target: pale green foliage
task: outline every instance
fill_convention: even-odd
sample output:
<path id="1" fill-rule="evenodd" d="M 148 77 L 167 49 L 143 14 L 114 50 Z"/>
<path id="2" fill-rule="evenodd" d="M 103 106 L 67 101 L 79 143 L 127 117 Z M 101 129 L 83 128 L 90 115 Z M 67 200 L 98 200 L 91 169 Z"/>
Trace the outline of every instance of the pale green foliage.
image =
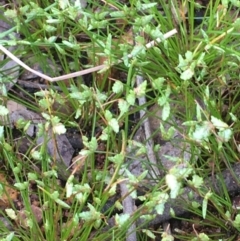
<path id="1" fill-rule="evenodd" d="M 83 185 L 75 184 L 73 183 L 74 179 L 74 176 L 72 175 L 70 175 L 68 179 L 65 187 L 66 189 L 66 197 L 68 198 L 74 195 L 76 199 L 77 199 L 80 204 L 85 203 L 91 191 L 90 185 L 86 183 Z"/>
<path id="2" fill-rule="evenodd" d="M 204 197 L 202 205 L 202 214 L 203 218 L 205 218 L 207 213 L 207 206 L 209 198 L 214 194 L 210 191 L 204 196 Z"/>
<path id="3" fill-rule="evenodd" d="M 129 140 L 128 143 L 128 147 L 130 150 L 131 152 L 131 150 L 134 151 L 134 152 L 137 157 L 147 153 L 146 145 L 144 145 L 144 144 L 133 140 Z"/>
<path id="4" fill-rule="evenodd" d="M 19 174 L 22 170 L 22 164 L 21 163 L 17 163 L 17 164 L 13 169 L 13 173 L 15 174 Z"/>
<path id="5" fill-rule="evenodd" d="M 163 85 L 166 80 L 165 78 L 161 77 L 158 78 L 153 80 L 152 79 L 152 84 L 155 89 L 160 91 L 162 89 Z"/>
<path id="6" fill-rule="evenodd" d="M 193 241 L 210 241 L 211 240 L 205 233 L 201 233 L 199 234 L 198 235 L 198 236 L 190 240 Z"/>
<path id="7" fill-rule="evenodd" d="M 17 119 L 16 127 L 19 129 L 23 129 L 24 132 L 26 132 L 30 126 L 31 125 L 31 121 L 20 119 L 18 121 Z"/>
<path id="8" fill-rule="evenodd" d="M 96 210 L 89 202 L 88 205 L 89 211 L 82 212 L 79 214 L 79 218 L 81 218 L 86 222 L 90 224 L 93 224 L 96 229 L 101 225 L 101 213 Z"/>
<path id="9" fill-rule="evenodd" d="M 11 241 L 14 237 L 15 236 L 14 232 L 9 233 L 6 237 L 7 238 L 1 238 L 0 241 Z"/>
<path id="10" fill-rule="evenodd" d="M 122 227 L 125 223 L 129 221 L 130 217 L 130 215 L 128 214 L 119 214 L 121 215 L 117 214 L 115 216 L 115 220 L 116 224 L 118 227 Z"/>
<path id="11" fill-rule="evenodd" d="M 238 228 L 239 230 L 240 228 L 240 214 L 237 214 L 234 221 L 233 222 L 234 227 Z"/>
<path id="12" fill-rule="evenodd" d="M 203 178 L 198 176 L 199 175 L 193 175 L 192 180 L 189 180 L 188 183 L 192 186 L 196 188 L 200 188 L 203 184 Z"/>
<path id="13" fill-rule="evenodd" d="M 25 190 L 29 187 L 29 183 L 27 182 L 24 182 L 20 183 L 15 183 L 14 186 L 20 190 Z"/>
<path id="14" fill-rule="evenodd" d="M 5 116 L 9 113 L 8 109 L 4 106 L 0 105 L 0 116 Z"/>
<path id="15" fill-rule="evenodd" d="M 37 191 L 42 203 L 45 236 L 38 239 L 53 240 L 57 239 L 86 241 L 97 233 L 93 240 L 122 240 L 131 224 L 141 212 L 141 218 L 147 222 L 164 213 L 166 203 L 172 198 L 177 198 L 185 183 L 205 197 L 202 204 L 193 201 L 193 193 L 189 192 L 189 206 L 194 212 L 216 226 L 223 227 L 227 224 L 239 230 L 239 215 L 234 216 L 227 202 L 227 192 L 224 193 L 224 203 L 219 199 L 216 205 L 223 206 L 228 210 L 223 213 L 219 210 L 222 219 L 211 219 L 211 211 L 208 207 L 213 191 L 204 194 L 201 189 L 205 184 L 204 177 L 213 175 L 208 160 L 214 160 L 215 170 L 221 171 L 223 159 L 229 167 L 238 156 L 232 148 L 236 144 L 235 132 L 238 128 L 238 106 L 234 107 L 234 101 L 238 99 L 237 85 L 239 60 L 238 39 L 239 19 L 229 23 L 227 12 L 231 5 L 238 6 L 240 1 L 228 0 L 220 1 L 215 5 L 214 1 L 206 8 L 195 1 L 185 1 L 188 8 L 187 20 L 180 23 L 173 22 L 172 9 L 162 1 L 156 2 L 137 0 L 126 6 L 114 0 L 103 6 L 93 1 L 91 8 L 83 7 L 80 1 L 59 0 L 52 3 L 44 1 L 40 5 L 35 1 L 30 2 L 20 1 L 18 6 L 9 6 L 3 14 L 15 23 L 15 27 L 1 34 L 8 36 L 7 40 L 1 39 L 1 44 L 20 47 L 15 54 L 40 56 L 38 61 L 47 66 L 40 58 L 42 54 L 61 65 L 61 75 L 99 65 L 99 57 L 103 57 L 106 65 L 101 74 L 93 73 L 91 82 L 79 77 L 58 83 L 59 92 L 49 84 L 48 89 L 37 92 L 34 96 L 37 105 L 26 103 L 29 107 L 43 116 L 45 123 L 38 124 L 36 136 L 47 139 L 50 128 L 56 134 L 65 134 L 67 126 L 73 126 L 81 133 L 84 147 L 80 152 L 82 165 L 80 169 L 73 167 L 64 187 L 57 185 L 58 172 L 46 153 L 45 143 L 37 149 L 31 146 L 24 157 L 24 165 L 18 165 L 19 161 L 15 142 L 11 141 L 12 135 L 4 126 L 0 126 L 0 135 L 1 159 L 6 161 L 15 177 L 15 187 L 21 191 L 24 205 L 29 207 L 29 183 L 37 183 Z M 130 114 L 134 115 L 142 108 L 147 109 L 157 103 L 162 112 L 159 129 L 163 140 L 171 140 L 177 131 L 183 137 L 182 141 L 199 150 L 197 161 L 192 148 L 186 150 L 192 158 L 187 162 L 179 157 L 165 156 L 175 165 L 166 175 L 156 180 L 157 190 L 147 182 L 147 169 L 138 178 L 126 170 L 133 158 L 140 158 L 149 165 L 148 159 L 141 156 L 148 154 L 146 144 L 131 139 L 142 120 L 133 127 L 129 124 Z M 105 228 L 114 208 L 122 211 L 122 204 L 120 199 L 113 204 L 105 214 L 103 210 L 109 197 L 116 194 L 117 185 L 127 177 L 132 196 L 137 197 L 136 189 L 148 183 L 149 191 L 139 198 L 144 204 L 132 214 L 115 214 L 116 225 L 111 231 L 101 234 L 101 227 Z M 208 10 L 201 26 L 195 26 L 195 8 Z M 109 76 L 107 71 L 113 66 L 128 73 L 126 80 L 118 76 Z M 24 121 L 20 119 L 13 125 L 25 134 L 33 120 Z M 72 116 L 62 115 L 61 108 L 56 112 L 52 110 L 55 103 L 72 108 Z M 154 238 L 154 234 L 150 230 L 137 227 L 140 241 L 147 237 Z M 31 240 L 40 234 L 40 230 L 29 217 L 27 226 L 35 229 L 34 236 L 20 238 L 24 240 Z M 166 40 L 162 35 L 178 24 L 178 34 Z M 173 115 L 176 108 L 180 112 L 176 119 L 184 123 L 186 130 L 180 131 Z M 135 45 L 127 43 L 124 39 L 134 40 L 130 33 L 125 36 L 125 26 L 132 26 Z M 205 233 L 197 233 L 193 239 L 189 234 L 188 240 L 210 240 Z M 96 168 L 96 155 L 99 151 L 103 158 L 104 167 Z M 54 220 L 58 213 L 60 216 L 64 209 L 68 209 L 67 221 Z M 150 49 L 146 49 L 145 44 L 158 38 L 163 41 Z M 6 117 L 9 113 L 3 103 L 0 107 L 0 115 Z M 147 102 L 143 107 L 137 105 L 139 97 L 147 97 Z M 164 232 L 161 238 L 165 241 L 172 241 L 174 237 Z M 145 81 L 137 87 L 135 76 L 142 75 Z M 9 96 L 5 84 L 0 84 L 4 98 Z M 98 151 L 99 140 L 103 140 L 107 150 Z M 41 166 L 41 172 L 35 173 L 31 161 Z M 88 63 L 81 63 L 82 53 L 86 51 Z M 225 117 L 222 113 L 222 107 L 227 103 L 229 108 Z M 21 39 L 17 39 L 11 35 L 16 29 L 21 35 Z M 232 96 L 228 99 L 221 95 L 228 89 Z M 108 79 L 114 80 L 113 86 L 107 89 Z M 186 108 L 182 111 L 178 107 L 179 103 Z M 8 78 L 1 78 L 1 83 L 6 83 Z M 164 8 L 164 14 L 159 9 L 159 4 Z M 12 240 L 13 235 L 1 240 Z M 154 147 L 159 150 L 161 144 Z M 53 75 L 60 75 L 57 70 Z M 196 109 L 191 108 L 196 102 Z M 142 210 L 149 211 L 142 215 Z M 102 87 L 100 82 L 107 83 Z M 202 154 L 202 146 L 206 152 Z"/>
<path id="16" fill-rule="evenodd" d="M 167 174 L 166 177 L 166 183 L 170 189 L 171 190 L 170 194 L 171 198 L 176 198 L 179 192 L 181 187 L 181 183 L 177 180 L 176 176 L 175 176 L 171 174 Z"/>
<path id="17" fill-rule="evenodd" d="M 172 198 L 176 198 L 178 195 L 180 191 L 182 186 L 182 182 L 181 182 L 183 179 L 188 177 L 193 171 L 192 167 L 187 164 L 189 163 L 185 163 L 180 165 L 177 164 L 171 168 L 165 178 L 166 178 L 166 183 L 170 190 L 170 197 Z M 172 158 L 175 159 L 177 158 Z"/>
<path id="18" fill-rule="evenodd" d="M 240 1 L 238 0 L 225 0 L 223 1 L 225 6 L 227 6 L 227 5 L 229 2 L 233 4 L 234 6 L 239 7 L 240 7 Z"/>
<path id="19" fill-rule="evenodd" d="M 110 161 L 117 165 L 121 165 L 123 162 L 125 157 L 123 153 L 118 153 L 120 154 L 116 154 L 115 156 L 107 158 L 110 160 Z"/>
<path id="20" fill-rule="evenodd" d="M 118 105 L 120 112 L 118 119 L 120 119 L 124 114 L 128 112 L 130 106 L 129 105 L 125 100 L 121 99 L 120 99 L 118 103 Z"/>
<path id="21" fill-rule="evenodd" d="M 142 82 L 138 87 L 134 88 L 135 95 L 138 97 L 144 96 L 146 92 L 147 82 L 146 80 Z"/>
<path id="22" fill-rule="evenodd" d="M 119 131 L 119 125 L 117 120 L 115 120 L 117 119 L 113 117 L 112 113 L 108 110 L 106 110 L 105 113 L 105 117 L 107 121 L 110 128 L 116 133 L 120 132 Z"/>
<path id="23" fill-rule="evenodd" d="M 161 236 L 162 236 L 162 239 L 160 240 L 165 241 L 174 241 L 174 237 L 170 234 L 166 233 L 168 232 L 163 232 Z"/>
<path id="24" fill-rule="evenodd" d="M 171 139 L 176 131 L 175 127 L 172 126 L 167 130 L 166 131 L 161 121 L 160 123 L 160 128 L 163 140 L 171 140 Z"/>
<path id="25" fill-rule="evenodd" d="M 17 218 L 17 216 L 14 210 L 12 209 L 7 209 L 9 208 L 5 209 L 5 211 L 10 218 L 14 220 L 18 219 Z"/>
<path id="26" fill-rule="evenodd" d="M 161 192 L 154 192 L 154 196 L 153 194 L 146 203 L 145 201 L 145 205 L 149 210 L 150 211 L 155 210 L 159 215 L 163 214 L 164 210 L 165 203 L 168 201 L 169 197 L 167 193 Z"/>
<path id="27" fill-rule="evenodd" d="M 185 80 L 190 80 L 193 76 L 195 73 L 195 69 L 200 66 L 202 67 L 206 67 L 204 60 L 205 53 L 202 53 L 198 58 L 194 60 L 194 53 L 190 52 L 192 51 L 187 51 L 185 54 L 185 60 L 180 54 L 179 57 L 179 64 L 176 69 L 177 71 L 181 73 L 181 79 Z M 204 68 L 201 71 L 203 74 L 205 69 Z"/>
<path id="28" fill-rule="evenodd" d="M 0 126 L 0 141 L 2 141 L 4 137 L 4 126 Z"/>
<path id="29" fill-rule="evenodd" d="M 147 236 L 153 239 L 157 238 L 156 237 L 153 232 L 147 229 L 143 229 L 142 231 L 144 234 L 145 232 Z"/>
<path id="30" fill-rule="evenodd" d="M 35 151 L 31 152 L 31 154 L 32 158 L 36 160 L 40 160 L 41 161 L 42 160 L 42 156 L 40 152 L 38 151 Z"/>
<path id="31" fill-rule="evenodd" d="M 123 90 L 124 86 L 123 88 L 123 83 L 120 81 L 116 81 L 113 86 L 112 88 L 113 92 L 117 94 L 122 93 L 124 89 Z"/>

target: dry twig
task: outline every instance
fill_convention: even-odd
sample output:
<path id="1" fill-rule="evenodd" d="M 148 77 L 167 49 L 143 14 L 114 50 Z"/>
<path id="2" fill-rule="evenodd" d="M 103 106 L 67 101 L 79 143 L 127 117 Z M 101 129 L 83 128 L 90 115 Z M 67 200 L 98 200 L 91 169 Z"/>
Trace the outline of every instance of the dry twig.
<path id="1" fill-rule="evenodd" d="M 4 47 L 5 46 L 0 45 L 0 50 L 3 52 L 10 58 L 25 69 L 34 74 L 50 82 L 55 82 L 72 78 L 85 75 L 91 73 L 99 71 L 100 70 L 107 69 L 112 66 L 110 66 L 104 65 L 106 64 L 96 66 L 88 69 L 83 70 L 68 74 L 57 77 L 53 77 L 53 78 L 39 72 L 31 68 L 27 65 L 24 63 L 18 58 Z M 164 35 L 163 38 L 166 39 L 172 36 L 177 33 L 176 29 L 173 29 Z M 153 47 L 155 44 L 155 42 L 161 43 L 160 42 L 163 40 L 159 38 L 155 40 L 157 41 L 153 41 L 150 42 L 145 46 L 147 49 Z M 128 58 L 132 58 L 133 57 L 130 53 L 128 56 Z M 119 62 L 120 63 L 122 62 L 122 58 Z"/>

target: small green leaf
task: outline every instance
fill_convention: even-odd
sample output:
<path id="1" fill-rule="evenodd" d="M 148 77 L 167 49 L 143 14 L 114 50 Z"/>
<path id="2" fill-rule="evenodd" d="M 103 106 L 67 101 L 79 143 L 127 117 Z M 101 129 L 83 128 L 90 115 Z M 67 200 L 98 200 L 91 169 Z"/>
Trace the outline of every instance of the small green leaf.
<path id="1" fill-rule="evenodd" d="M 162 90 L 163 85 L 166 80 L 164 77 L 159 77 L 159 78 L 152 80 L 152 84 L 153 88 L 160 91 L 161 90 Z"/>
<path id="2" fill-rule="evenodd" d="M 54 200 L 56 200 L 59 196 L 59 192 L 58 191 L 54 191 L 54 192 L 50 194 L 50 197 Z"/>
<path id="3" fill-rule="evenodd" d="M 21 183 L 15 183 L 14 186 L 20 190 L 23 191 L 21 190 L 26 190 L 28 188 L 29 184 L 28 182 L 25 182 Z"/>
<path id="4" fill-rule="evenodd" d="M 114 205 L 118 210 L 122 210 L 123 208 L 123 207 L 120 201 L 117 200 Z"/>
<path id="5" fill-rule="evenodd" d="M 128 112 L 130 106 L 128 105 L 130 104 L 126 103 L 128 102 L 122 99 L 121 99 L 118 101 L 118 105 L 120 112 L 118 119 L 120 119 L 123 115 L 124 114 Z"/>
<path id="6" fill-rule="evenodd" d="M 211 128 L 212 128 L 210 124 L 208 123 L 210 122 L 205 121 L 201 123 L 203 124 L 201 125 L 196 125 L 196 128 L 192 135 L 192 138 L 197 141 L 200 142 L 207 139 L 210 136 L 211 132 Z"/>
<path id="7" fill-rule="evenodd" d="M 19 162 L 16 167 L 13 168 L 14 175 L 15 174 L 19 174 L 20 173 L 22 169 L 22 166 Z"/>
<path id="8" fill-rule="evenodd" d="M 119 125 L 117 119 L 113 118 L 109 121 L 108 120 L 108 124 L 116 134 L 117 133 L 119 132 Z"/>
<path id="9" fill-rule="evenodd" d="M 168 101 L 168 97 L 165 95 L 163 95 L 157 99 L 158 104 L 161 106 L 162 106 Z"/>
<path id="10" fill-rule="evenodd" d="M 105 50 L 104 48 L 104 53 L 107 55 L 111 55 L 112 49 L 111 44 L 112 46 L 112 35 L 110 34 L 108 34 L 106 41 Z"/>
<path id="11" fill-rule="evenodd" d="M 49 121 L 50 119 L 51 121 L 51 116 L 49 114 L 45 113 L 41 113 L 43 117 L 44 118 Z"/>
<path id="12" fill-rule="evenodd" d="M 221 1 L 224 8 L 227 9 L 228 7 L 229 1 L 231 0 L 223 0 Z"/>
<path id="13" fill-rule="evenodd" d="M 215 127 L 216 128 L 220 130 L 223 130 L 230 127 L 225 123 L 219 119 L 213 116 L 211 116 L 211 121 L 212 123 Z"/>
<path id="14" fill-rule="evenodd" d="M 60 135 L 66 133 L 66 129 L 64 125 L 61 123 L 59 123 L 53 126 L 53 132 L 56 134 Z"/>
<path id="15" fill-rule="evenodd" d="M 168 232 L 163 232 L 161 236 L 162 236 L 162 237 L 161 241 L 174 241 L 174 237 L 170 234 L 166 233 Z"/>
<path id="16" fill-rule="evenodd" d="M 123 162 L 125 157 L 126 156 L 122 154 L 124 153 L 118 153 L 120 154 L 116 154 L 116 155 L 112 157 L 108 157 L 109 160 L 114 163 L 118 165 L 121 165 Z"/>
<path id="17" fill-rule="evenodd" d="M 203 200 L 202 207 L 202 216 L 205 220 L 207 211 L 208 200 L 212 195 L 211 191 L 209 191 L 205 196 Z"/>
<path id="18" fill-rule="evenodd" d="M 118 94 L 123 92 L 123 88 L 124 86 L 122 82 L 121 81 L 117 81 L 113 84 L 112 91 L 117 94 Z"/>
<path id="19" fill-rule="evenodd" d="M 46 24 L 45 23 L 42 27 L 44 31 L 45 30 L 47 32 L 54 32 L 58 29 L 56 27 Z"/>
<path id="20" fill-rule="evenodd" d="M 210 241 L 211 239 L 205 234 L 204 233 L 200 233 L 197 238 L 197 241 Z"/>
<path id="21" fill-rule="evenodd" d="M 140 182 L 141 181 L 147 176 L 148 172 L 148 170 L 146 170 L 142 172 L 137 178 Z"/>
<path id="22" fill-rule="evenodd" d="M 57 24 L 61 23 L 61 19 L 56 19 L 50 18 L 52 19 L 48 19 L 47 18 L 46 23 L 51 24 Z M 55 36 L 53 36 L 49 38 L 53 38 L 52 37 L 56 39 L 58 38 Z M 54 42 L 55 42 L 55 41 L 54 40 Z"/>
<path id="23" fill-rule="evenodd" d="M 186 59 L 189 63 L 190 62 L 193 60 L 193 53 L 191 51 L 187 51 L 185 54 Z"/>
<path id="24" fill-rule="evenodd" d="M 66 198 L 69 198 L 73 193 L 73 183 L 74 175 L 71 174 L 68 179 L 65 187 L 66 189 Z"/>
<path id="25" fill-rule="evenodd" d="M 201 107 L 197 102 L 196 107 L 196 113 L 197 119 L 198 121 L 202 121 Z"/>
<path id="26" fill-rule="evenodd" d="M 160 127 L 161 133 L 163 140 L 170 140 L 173 136 L 175 132 L 176 134 L 176 129 L 172 126 L 166 131 L 161 121 L 160 123 Z"/>
<path id="27" fill-rule="evenodd" d="M 197 202 L 195 201 L 194 200 L 191 204 L 191 206 L 195 209 L 201 208 L 200 207 L 201 205 Z"/>
<path id="28" fill-rule="evenodd" d="M 94 224 L 95 228 L 96 227 L 100 226 L 101 222 L 101 213 L 97 211 L 96 210 L 89 202 L 88 204 L 88 208 L 91 210 L 89 211 L 82 212 L 79 214 L 79 218 L 82 218 L 84 221 L 89 222 L 95 221 Z"/>
<path id="29" fill-rule="evenodd" d="M 59 3 L 59 7 L 63 10 L 67 8 L 69 5 L 69 1 L 67 0 L 59 0 L 58 3 Z"/>
<path id="30" fill-rule="evenodd" d="M 126 97 L 127 102 L 131 105 L 134 105 L 135 104 L 136 96 L 134 91 L 132 90 L 130 90 L 128 95 Z"/>
<path id="31" fill-rule="evenodd" d="M 104 115 L 107 121 L 110 121 L 113 117 L 112 113 L 108 110 L 106 110 Z"/>
<path id="32" fill-rule="evenodd" d="M 190 80 L 192 78 L 194 74 L 194 70 L 190 68 L 186 69 L 185 71 L 181 73 L 180 78 L 183 80 Z"/>
<path id="33" fill-rule="evenodd" d="M 200 188 L 201 185 L 202 187 L 203 182 L 203 178 L 198 176 L 199 175 L 193 175 L 191 182 L 189 179 L 188 183 L 194 187 L 196 188 Z"/>
<path id="34" fill-rule="evenodd" d="M 3 140 L 4 136 L 4 126 L 0 126 L 0 141 Z"/>
<path id="35" fill-rule="evenodd" d="M 172 218 L 173 216 L 173 218 L 177 216 L 176 215 L 175 212 L 173 208 L 170 208 L 170 213 Z"/>
<path id="36" fill-rule="evenodd" d="M 238 0 L 230 0 L 231 3 L 236 7 L 240 8 L 240 1 Z"/>
<path id="37" fill-rule="evenodd" d="M 199 121 L 186 121 L 185 123 L 184 121 L 182 125 L 187 126 L 194 126 L 199 123 L 197 122 Z"/>
<path id="38" fill-rule="evenodd" d="M 156 235 L 155 237 L 154 233 L 147 229 L 142 229 L 142 232 L 146 234 L 146 235 L 152 239 L 154 239 L 155 241 Z"/>
<path id="39" fill-rule="evenodd" d="M 59 44 L 56 44 L 54 40 L 52 40 L 50 39 L 51 37 L 49 39 L 50 44 L 51 43 L 54 41 L 54 45 L 57 50 L 58 50 L 60 54 L 65 55 L 66 55 L 66 51 L 61 47 L 60 48 Z"/>
<path id="40" fill-rule="evenodd" d="M 8 109 L 4 106 L 0 105 L 0 116 L 5 116 L 9 114 L 9 113 Z"/>
<path id="41" fill-rule="evenodd" d="M 14 210 L 12 209 L 5 209 L 5 211 L 9 217 L 13 220 L 17 220 L 17 216 Z"/>
<path id="42" fill-rule="evenodd" d="M 165 121 L 166 121 L 170 114 L 170 108 L 171 110 L 169 102 L 167 102 L 163 105 L 162 114 L 162 120 Z"/>
<path id="43" fill-rule="evenodd" d="M 136 56 L 145 50 L 145 47 L 140 45 L 135 45 L 131 53 L 130 54 L 131 57 L 135 57 Z"/>
<path id="44" fill-rule="evenodd" d="M 116 214 L 115 217 L 115 222 L 118 227 L 122 227 L 124 224 L 125 223 L 130 219 L 130 215 L 128 214 Z"/>
<path id="45" fill-rule="evenodd" d="M 50 171 L 43 172 L 43 176 L 45 177 L 52 178 L 53 177 L 58 178 L 58 172 L 57 174 L 56 170 L 48 170 Z"/>
<path id="46" fill-rule="evenodd" d="M 227 142 L 232 138 L 233 134 L 232 128 L 231 130 L 230 128 L 222 131 L 220 131 L 218 132 L 218 136 L 219 136 L 221 141 L 223 142 Z"/>
<path id="47" fill-rule="evenodd" d="M 39 180 L 35 180 L 35 182 L 36 182 L 38 186 L 42 187 L 46 187 L 45 186 L 44 182 L 43 182 Z"/>
<path id="48" fill-rule="evenodd" d="M 110 12 L 110 16 L 113 17 L 118 18 L 125 17 L 125 12 L 123 11 L 112 11 L 114 12 Z"/>
<path id="49" fill-rule="evenodd" d="M 17 14 L 17 10 L 15 9 L 11 10 L 13 9 L 7 9 L 4 11 L 4 15 L 9 18 L 13 19 L 16 18 Z"/>
<path id="50" fill-rule="evenodd" d="M 169 198 L 168 194 L 164 193 L 160 193 L 158 196 L 157 194 L 155 198 L 155 195 L 154 197 L 157 201 L 158 199 L 157 203 L 154 208 L 156 210 L 157 214 L 162 215 L 164 212 L 165 208 L 165 204 Z"/>
<path id="51" fill-rule="evenodd" d="M 203 37 L 207 44 L 208 42 L 209 44 L 209 38 L 206 32 L 201 28 L 200 30 Z"/>
<path id="52" fill-rule="evenodd" d="M 141 10 L 146 10 L 155 6 L 157 6 L 157 3 L 155 2 L 151 2 L 153 3 L 150 2 L 148 3 L 142 3 L 141 6 Z"/>
<path id="53" fill-rule="evenodd" d="M 98 145 L 96 137 L 92 137 L 91 139 L 92 140 L 88 142 L 88 138 L 85 136 L 82 137 L 83 143 L 92 153 L 96 151 L 98 147 Z"/>
<path id="54" fill-rule="evenodd" d="M 77 44 L 69 42 L 70 41 L 64 40 L 61 42 L 66 46 L 72 49 L 79 50 L 80 50 L 80 46 L 77 45 Z"/>
<path id="55" fill-rule="evenodd" d="M 38 151 L 32 151 L 31 154 L 31 156 L 34 160 L 41 161 L 43 157 L 41 153 Z"/>
<path id="56" fill-rule="evenodd" d="M 181 183 L 177 180 L 176 176 L 175 176 L 171 174 L 167 174 L 166 177 L 166 183 L 167 185 L 170 189 L 170 197 L 174 199 L 175 198 L 176 198 L 179 192 L 181 187 Z"/>
<path id="57" fill-rule="evenodd" d="M 234 227 L 239 229 L 240 227 L 240 214 L 237 214 L 234 221 L 233 220 L 233 225 Z"/>
<path id="58" fill-rule="evenodd" d="M 230 112 L 229 115 L 230 115 L 232 120 L 235 122 L 239 121 L 238 120 L 238 119 L 234 114 Z"/>
<path id="59" fill-rule="evenodd" d="M 14 237 L 15 236 L 14 232 L 10 232 L 12 233 L 9 233 L 3 241 L 11 241 Z"/>
<path id="60" fill-rule="evenodd" d="M 109 190 L 108 192 L 109 196 L 112 196 L 116 194 L 116 186 L 117 188 L 116 184 L 113 184 Z"/>
<path id="61" fill-rule="evenodd" d="M 146 92 L 147 82 L 146 80 L 139 85 L 139 86 L 134 89 L 134 91 L 137 97 L 139 97 L 144 96 Z"/>
<path id="62" fill-rule="evenodd" d="M 233 26 L 236 30 L 239 30 L 240 28 L 240 18 L 238 18 L 234 21 Z"/>
<path id="63" fill-rule="evenodd" d="M 61 206 L 65 208 L 70 209 L 71 208 L 68 204 L 61 200 L 57 198 L 56 200 L 55 198 L 55 202 L 59 204 Z"/>
<path id="64" fill-rule="evenodd" d="M 125 171 L 130 183 L 133 184 L 138 184 L 138 180 L 136 176 L 131 173 L 127 168 Z"/>

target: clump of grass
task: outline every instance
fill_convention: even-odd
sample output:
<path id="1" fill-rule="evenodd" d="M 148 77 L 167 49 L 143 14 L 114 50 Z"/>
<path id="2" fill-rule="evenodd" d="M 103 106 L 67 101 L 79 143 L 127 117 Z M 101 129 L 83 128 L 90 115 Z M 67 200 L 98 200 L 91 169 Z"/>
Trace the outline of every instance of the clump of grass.
<path id="1" fill-rule="evenodd" d="M 173 193 L 177 196 L 186 180 L 200 180 L 194 187 L 205 198 L 201 206 L 195 206 L 189 201 L 189 210 L 196 215 L 204 218 L 202 224 L 204 233 L 208 226 L 221 229 L 217 236 L 194 232 L 185 235 L 185 240 L 204 240 L 225 238 L 229 235 L 223 223 L 228 222 L 233 231 L 231 235 L 235 238 L 239 229 L 238 217 L 231 208 L 231 200 L 223 182 L 224 197 L 211 192 L 201 192 L 204 179 L 222 171 L 238 161 L 238 140 L 236 135 L 238 127 L 238 91 L 236 87 L 238 79 L 238 19 L 232 19 L 231 11 L 237 9 L 232 0 L 229 6 L 217 1 L 202 6 L 192 1 L 183 1 L 183 6 L 178 6 L 174 0 L 172 6 L 161 0 L 156 3 L 136 1 L 129 3 L 110 1 L 104 5 L 93 2 L 85 8 L 67 1 L 54 2 L 46 1 L 41 3 L 22 1 L 19 6 L 11 6 L 6 15 L 15 21 L 16 26 L 6 32 L 10 33 L 17 30 L 21 35 L 21 39 L 13 39 L 9 42 L 1 40 L 2 45 L 10 44 L 21 46 L 15 53 L 20 53 L 22 57 L 34 55 L 44 71 L 48 59 L 61 68 L 50 75 L 59 75 L 69 73 L 100 64 L 104 60 L 106 65 L 124 73 L 127 79 L 122 79 L 109 71 L 101 73 L 93 73 L 90 80 L 84 77 L 80 77 L 57 83 L 61 94 L 49 83 L 49 93 L 41 92 L 34 95 L 25 92 L 27 98 L 24 102 L 10 93 L 6 97 L 20 101 L 29 108 L 44 115 L 49 126 L 60 125 L 63 133 L 65 127 L 74 126 L 82 133 L 88 133 L 83 138 L 84 149 L 79 153 L 81 170 L 80 181 L 74 175 L 78 168 L 65 181 L 65 185 L 59 185 L 58 172 L 55 167 L 54 157 L 48 156 L 45 145 L 33 152 L 29 149 L 28 156 L 23 158 L 19 165 L 19 157 L 14 151 L 14 141 L 11 132 L 3 134 L 5 128 L 1 127 L 1 156 L 5 161 L 6 168 L 13 173 L 23 204 L 29 215 L 26 217 L 27 227 L 23 227 L 12 214 L 11 218 L 16 221 L 13 240 L 31 240 L 37 236 L 41 240 L 76 240 L 124 240 L 129 227 L 141 216 L 146 215 L 157 206 L 164 211 L 164 202 L 159 204 L 159 198 L 168 200 Z M 127 153 L 125 149 L 132 134 L 129 125 L 130 115 L 154 103 L 160 103 L 164 111 L 163 121 L 170 122 L 173 115 L 170 108 L 173 103 L 184 109 L 178 116 L 186 126 L 185 141 L 190 143 L 192 150 L 197 149 L 199 154 L 198 159 L 192 158 L 184 173 L 178 172 L 176 168 L 168 172 L 168 176 L 160 178 L 156 186 L 151 188 L 142 199 L 144 204 L 131 215 L 114 215 L 117 208 L 121 210 L 120 197 L 113 201 L 113 205 L 105 210 L 109 199 L 116 195 L 116 186 L 125 178 L 121 173 Z M 39 224 L 33 214 L 29 198 L 33 191 L 37 193 L 43 213 L 43 222 Z M 178 30 L 178 34 L 150 49 L 144 49 L 146 42 L 160 38 L 175 26 Z M 154 231 L 146 230 L 140 224 L 136 229 L 139 240 L 144 240 L 149 236 L 154 238 Z M 68 106 L 72 114 L 63 114 L 61 108 L 53 109 L 52 100 Z M 128 179 L 133 179 L 132 193 L 144 177 L 135 178 L 128 172 Z M 103 167 L 99 170 L 96 165 L 96 153 L 104 155 Z M 141 86 L 136 87 L 135 75 L 142 75 L 147 81 Z M 143 106 L 138 106 L 136 98 L 145 94 L 148 102 Z M 31 164 L 33 160 L 40 162 L 41 171 L 37 172 Z M 106 223 L 113 215 L 117 224 L 110 228 Z M 204 13 L 197 26 L 197 13 L 201 9 Z M 105 151 L 99 151 L 98 147 L 100 140 L 105 146 Z M 136 42 L 133 46 L 126 42 L 127 38 Z M 5 235 L 5 240 L 10 240 L 10 236 Z M 129 59 L 127 54 L 132 54 L 133 58 Z M 173 18 L 173 10 L 178 14 Z M 19 212 L 14 207 L 12 213 Z M 28 104 L 29 97 L 32 104 Z M 8 142 L 4 139 L 8 135 Z"/>

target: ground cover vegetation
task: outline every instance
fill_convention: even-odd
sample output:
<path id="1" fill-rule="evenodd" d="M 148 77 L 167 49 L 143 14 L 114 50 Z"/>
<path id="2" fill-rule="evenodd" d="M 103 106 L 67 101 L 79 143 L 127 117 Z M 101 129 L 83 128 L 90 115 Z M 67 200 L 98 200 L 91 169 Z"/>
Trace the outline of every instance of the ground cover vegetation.
<path id="1" fill-rule="evenodd" d="M 240 231 L 239 146 L 239 31 L 240 27 L 239 14 L 240 2 L 232 0 L 201 1 L 185 0 L 82 1 L 59 0 L 23 1 L 1 1 L 0 20 L 7 24 L 0 33 L 1 58 L 0 135 L 0 239 L 6 241 L 15 240 L 82 240 L 165 240 L 238 240 Z M 34 69 L 35 73 L 23 66 L 19 60 Z M 16 65 L 5 68 L 11 58 Z M 51 78 L 68 75 L 59 81 Z M 16 106 L 13 111 L 9 105 L 10 101 Z M 76 75 L 69 75 L 82 70 L 87 71 Z"/>

